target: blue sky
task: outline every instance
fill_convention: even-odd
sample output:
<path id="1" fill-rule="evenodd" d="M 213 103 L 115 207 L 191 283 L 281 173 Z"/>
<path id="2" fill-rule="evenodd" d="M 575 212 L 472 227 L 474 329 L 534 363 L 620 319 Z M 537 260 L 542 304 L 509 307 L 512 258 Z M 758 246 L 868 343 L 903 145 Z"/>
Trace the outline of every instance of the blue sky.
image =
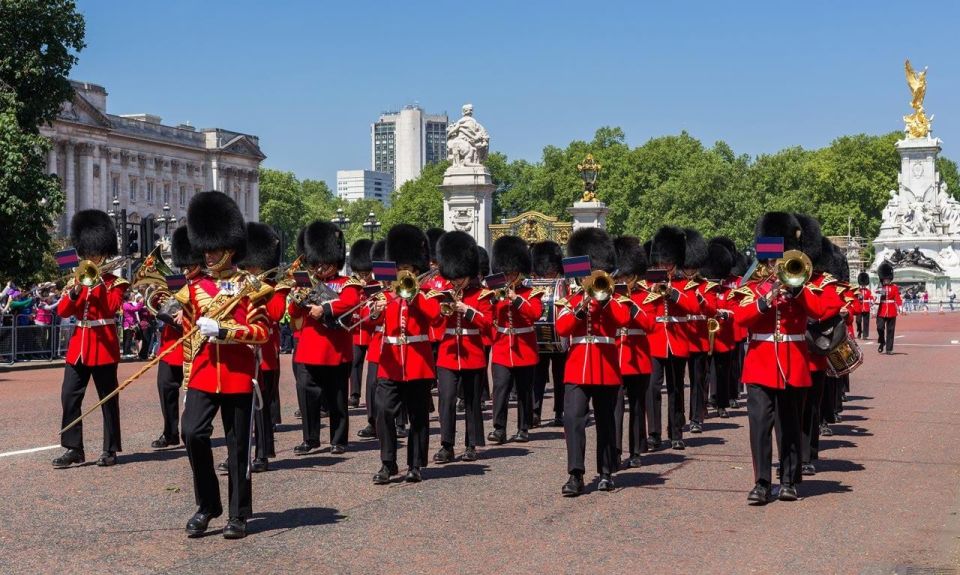
<path id="1" fill-rule="evenodd" d="M 908 56 L 916 68 L 929 67 L 926 107 L 946 155 L 960 160 L 960 50 L 956 46 L 960 3 L 952 2 L 653 2 L 479 1 L 475 2 L 174 0 L 130 1 L 78 0 L 87 23 L 87 45 L 71 77 L 106 85 L 110 113 L 155 113 L 168 125 L 188 121 L 199 127 L 219 127 L 259 135 L 268 167 L 294 171 L 301 178 L 325 179 L 333 188 L 336 170 L 370 167 L 369 126 L 382 111 L 417 102 L 429 112 L 447 112 L 455 119 L 462 103 L 473 102 L 477 119 L 491 132 L 491 150 L 531 161 L 539 160 L 543 147 L 589 138 L 602 125 L 622 126 L 631 145 L 686 130 L 709 145 L 722 138 L 738 153 L 760 154 L 793 145 L 820 147 L 839 135 L 864 132 L 876 134 L 902 129 L 901 116 L 911 112 L 902 61 Z"/>

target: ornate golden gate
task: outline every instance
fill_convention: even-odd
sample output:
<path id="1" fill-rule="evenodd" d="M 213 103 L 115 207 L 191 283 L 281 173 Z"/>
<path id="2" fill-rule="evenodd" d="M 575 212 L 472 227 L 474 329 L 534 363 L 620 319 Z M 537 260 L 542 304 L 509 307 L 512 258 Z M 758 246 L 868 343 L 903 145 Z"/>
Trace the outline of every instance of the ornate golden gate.
<path id="1" fill-rule="evenodd" d="M 504 219 L 502 223 L 489 225 L 491 243 L 503 235 L 516 235 L 531 243 L 542 241 L 551 240 L 565 247 L 572 230 L 572 223 L 559 221 L 557 217 L 551 217 L 536 211 L 529 211 L 512 218 Z"/>

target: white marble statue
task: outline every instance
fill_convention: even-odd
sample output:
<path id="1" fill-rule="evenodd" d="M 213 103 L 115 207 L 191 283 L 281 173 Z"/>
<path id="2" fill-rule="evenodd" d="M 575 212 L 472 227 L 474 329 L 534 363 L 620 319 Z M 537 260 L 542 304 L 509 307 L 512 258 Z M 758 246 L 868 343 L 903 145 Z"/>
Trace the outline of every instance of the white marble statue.
<path id="1" fill-rule="evenodd" d="M 960 267 L 960 256 L 952 246 L 947 246 L 939 251 L 937 260 L 941 267 L 946 269 Z"/>
<path id="2" fill-rule="evenodd" d="M 469 167 L 482 166 L 487 158 L 489 147 L 489 135 L 483 126 L 473 118 L 473 104 L 467 104 L 462 107 L 462 117 L 447 127 L 447 142 L 448 158 L 454 167 Z"/>

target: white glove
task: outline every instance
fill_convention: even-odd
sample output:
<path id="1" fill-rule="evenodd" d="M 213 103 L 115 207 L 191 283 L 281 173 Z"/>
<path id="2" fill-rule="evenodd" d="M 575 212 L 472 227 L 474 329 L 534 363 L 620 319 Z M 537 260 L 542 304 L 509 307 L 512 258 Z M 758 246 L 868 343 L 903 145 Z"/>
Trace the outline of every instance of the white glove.
<path id="1" fill-rule="evenodd" d="M 200 332 L 203 336 L 216 338 L 219 334 L 220 328 L 219 323 L 214 319 L 205 317 L 201 317 L 197 322 L 197 326 Z"/>

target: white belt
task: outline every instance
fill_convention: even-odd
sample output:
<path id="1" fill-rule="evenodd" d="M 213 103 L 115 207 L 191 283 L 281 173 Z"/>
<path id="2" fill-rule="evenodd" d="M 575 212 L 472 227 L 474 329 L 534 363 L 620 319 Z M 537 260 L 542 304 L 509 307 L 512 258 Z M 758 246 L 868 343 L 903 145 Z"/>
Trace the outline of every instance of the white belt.
<path id="1" fill-rule="evenodd" d="M 686 316 L 688 321 L 704 321 L 708 318 L 704 315 L 689 315 L 687 316 Z"/>
<path id="2" fill-rule="evenodd" d="M 684 323 L 688 321 L 689 316 L 658 316 L 655 320 L 659 323 Z"/>
<path id="3" fill-rule="evenodd" d="M 429 341 L 429 335 L 414 335 L 412 336 L 404 336 L 400 337 L 390 336 L 385 336 L 384 341 L 389 344 L 394 345 L 403 345 Z"/>
<path id="4" fill-rule="evenodd" d="M 519 334 L 532 333 L 535 331 L 534 327 L 507 328 L 506 328 L 498 326 L 496 328 L 497 332 L 510 335 Z"/>
<path id="5" fill-rule="evenodd" d="M 644 330 L 640 329 L 620 329 L 620 336 L 642 336 L 648 334 Z"/>
<path id="6" fill-rule="evenodd" d="M 801 334 L 784 334 L 762 333 L 751 334 L 751 340 L 763 342 L 794 342 L 805 341 L 805 335 Z"/>
<path id="7" fill-rule="evenodd" d="M 384 327 L 381 325 L 379 325 L 375 327 L 374 332 L 377 333 L 383 333 L 384 331 Z"/>
<path id="8" fill-rule="evenodd" d="M 581 337 L 571 337 L 571 345 L 586 344 L 615 344 L 616 342 L 615 338 L 603 336 L 585 336 Z"/>
<path id="9" fill-rule="evenodd" d="M 480 335 L 480 329 L 468 329 L 460 328 L 456 329 L 452 328 L 445 329 L 445 335 L 461 336 L 462 335 Z"/>
<path id="10" fill-rule="evenodd" d="M 99 319 L 95 320 L 81 320 L 76 323 L 77 326 L 83 328 L 97 327 L 100 326 L 112 325 L 116 323 L 116 319 Z"/>

